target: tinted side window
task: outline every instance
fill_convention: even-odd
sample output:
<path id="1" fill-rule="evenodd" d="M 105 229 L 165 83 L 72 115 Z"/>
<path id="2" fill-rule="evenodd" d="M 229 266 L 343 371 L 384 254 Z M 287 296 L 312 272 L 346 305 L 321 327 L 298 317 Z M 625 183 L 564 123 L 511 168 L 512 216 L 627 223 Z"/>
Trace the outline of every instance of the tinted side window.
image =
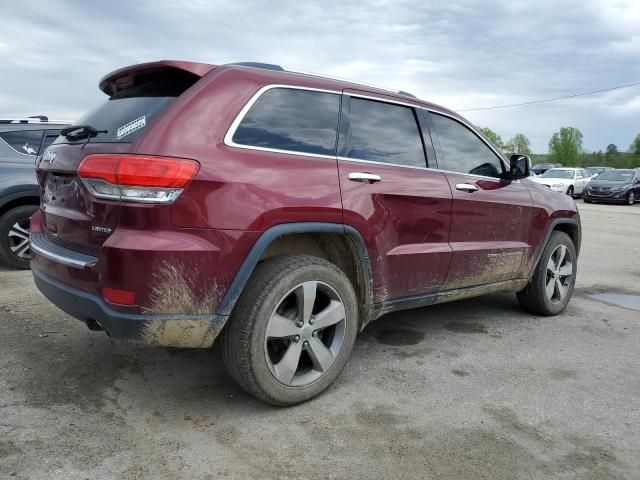
<path id="1" fill-rule="evenodd" d="M 352 97 L 350 101 L 350 131 L 346 156 L 350 158 L 375 161 L 409 166 L 426 167 L 425 154 L 414 111 L 408 107 Z"/>
<path id="2" fill-rule="evenodd" d="M 468 128 L 462 124 L 448 117 L 432 113 L 431 117 L 435 127 L 444 159 L 444 169 L 457 172 L 493 177 L 499 177 L 503 171 L 502 162 L 493 151 Z"/>
<path id="3" fill-rule="evenodd" d="M 266 91 L 252 106 L 242 120 L 233 136 L 233 142 L 243 145 L 314 154 L 335 155 L 340 98 L 339 94 L 286 88 L 275 88 Z"/>
<path id="4" fill-rule="evenodd" d="M 43 134 L 43 130 L 25 130 L 21 131 L 16 131 L 0 133 L 0 138 L 3 140 L 12 148 L 17 152 L 23 154 L 36 156 L 39 150 Z"/>

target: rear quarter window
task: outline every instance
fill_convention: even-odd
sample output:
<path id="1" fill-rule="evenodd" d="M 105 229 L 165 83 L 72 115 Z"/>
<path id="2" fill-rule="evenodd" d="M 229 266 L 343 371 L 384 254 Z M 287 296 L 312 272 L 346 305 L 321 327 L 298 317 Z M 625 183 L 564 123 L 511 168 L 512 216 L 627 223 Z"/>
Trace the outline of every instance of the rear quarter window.
<path id="1" fill-rule="evenodd" d="M 232 142 L 238 145 L 285 151 L 335 156 L 340 99 L 339 94 L 288 88 L 273 88 L 264 92 L 249 109 L 240 122 L 232 137 Z"/>
<path id="2" fill-rule="evenodd" d="M 6 132 L 0 133 L 0 138 L 14 150 L 18 153 L 26 155 L 36 156 L 38 154 L 42 140 L 43 134 L 43 130 L 20 130 L 16 131 Z"/>

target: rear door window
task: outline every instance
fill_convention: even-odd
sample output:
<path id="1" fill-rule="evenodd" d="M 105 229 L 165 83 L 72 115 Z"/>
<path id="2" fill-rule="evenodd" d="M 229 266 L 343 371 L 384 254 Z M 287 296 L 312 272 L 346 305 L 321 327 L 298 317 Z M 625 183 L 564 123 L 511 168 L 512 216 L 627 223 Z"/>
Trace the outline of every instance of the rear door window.
<path id="1" fill-rule="evenodd" d="M 455 172 L 499 178 L 503 172 L 503 164 L 499 157 L 493 152 L 489 146 L 467 127 L 454 119 L 438 114 L 430 113 L 436 131 L 440 146 L 441 154 L 444 158 L 444 168 L 439 157 L 438 162 L 443 169 Z"/>
<path id="2" fill-rule="evenodd" d="M 17 130 L 19 131 L 4 132 L 0 134 L 0 138 L 14 150 L 19 153 L 26 155 L 36 156 L 38 154 L 42 140 L 43 134 L 43 130 Z"/>
<path id="3" fill-rule="evenodd" d="M 426 167 L 426 162 L 423 144 L 414 110 L 405 106 L 358 98 L 351 96 L 349 117 L 350 121 L 350 133 L 348 138 L 346 158 L 374 161 L 406 166 L 421 167 Z"/>
<path id="4" fill-rule="evenodd" d="M 250 108 L 233 134 L 232 140 L 234 144 L 275 150 L 325 155 L 335 155 L 340 101 L 340 94 L 288 88 L 272 88 L 263 93 Z"/>

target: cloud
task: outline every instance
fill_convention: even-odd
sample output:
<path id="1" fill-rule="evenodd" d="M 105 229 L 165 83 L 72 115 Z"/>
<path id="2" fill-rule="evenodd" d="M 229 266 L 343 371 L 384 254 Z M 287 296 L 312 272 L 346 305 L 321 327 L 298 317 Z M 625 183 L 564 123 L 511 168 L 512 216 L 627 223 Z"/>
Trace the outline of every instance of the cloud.
<path id="1" fill-rule="evenodd" d="M 249 60 L 277 63 L 288 69 L 323 73 L 408 91 L 424 98 L 458 109 L 514 103 L 598 89 L 640 80 L 640 5 L 636 0 L 478 1 L 473 0 L 336 2 L 239 1 L 229 2 L 203 0 L 79 2 L 68 0 L 25 0 L 3 4 L 3 26 L 0 36 L 0 115 L 48 114 L 52 117 L 78 117 L 103 99 L 96 82 L 107 72 L 125 65 L 164 58 L 173 58 L 216 63 Z M 639 130 L 639 87 L 600 95 L 534 106 L 467 113 L 473 123 L 491 127 L 506 138 L 519 131 L 531 136 L 534 151 L 545 153 L 549 136 L 561 126 L 572 125 L 582 129 L 586 148 L 601 149 L 613 142 L 624 148 Z"/>

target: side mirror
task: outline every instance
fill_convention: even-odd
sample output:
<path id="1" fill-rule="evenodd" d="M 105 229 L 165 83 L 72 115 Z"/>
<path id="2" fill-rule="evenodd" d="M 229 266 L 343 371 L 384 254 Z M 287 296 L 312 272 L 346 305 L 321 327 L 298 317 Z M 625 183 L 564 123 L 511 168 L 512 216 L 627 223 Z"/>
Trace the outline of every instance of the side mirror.
<path id="1" fill-rule="evenodd" d="M 527 155 L 513 154 L 510 158 L 510 171 L 509 175 L 510 179 L 516 179 L 525 178 L 530 175 L 531 164 L 531 160 Z"/>

